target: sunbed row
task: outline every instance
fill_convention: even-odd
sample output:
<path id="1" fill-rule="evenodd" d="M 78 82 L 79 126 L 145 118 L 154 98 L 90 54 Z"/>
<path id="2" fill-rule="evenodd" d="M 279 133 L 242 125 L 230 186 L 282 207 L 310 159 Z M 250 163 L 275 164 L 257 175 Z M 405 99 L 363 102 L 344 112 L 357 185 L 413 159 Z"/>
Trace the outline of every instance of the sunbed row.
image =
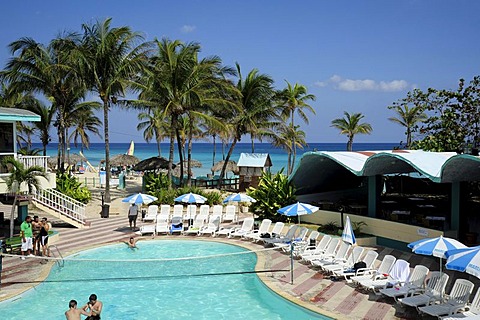
<path id="1" fill-rule="evenodd" d="M 156 205 L 150 205 L 145 216 L 143 218 L 144 222 L 155 222 L 159 219 L 162 220 L 171 221 L 175 217 L 182 217 L 182 221 L 194 220 L 197 215 L 201 215 L 207 222 L 210 215 L 216 216 L 220 216 L 220 222 L 227 221 L 236 222 L 238 217 L 235 206 L 231 205 L 227 205 L 225 208 L 221 205 L 214 205 L 211 209 L 209 205 L 202 205 L 198 208 L 194 204 L 186 206 L 186 211 L 184 211 L 184 205 L 178 204 L 173 206 L 167 205 L 162 205 L 159 207 Z"/>

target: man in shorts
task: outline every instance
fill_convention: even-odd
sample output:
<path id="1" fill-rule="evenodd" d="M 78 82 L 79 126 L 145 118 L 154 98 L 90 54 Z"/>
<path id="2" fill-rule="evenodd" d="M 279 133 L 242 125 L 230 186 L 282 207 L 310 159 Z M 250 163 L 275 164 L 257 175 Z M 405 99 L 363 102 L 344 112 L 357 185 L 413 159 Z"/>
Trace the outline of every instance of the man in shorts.
<path id="1" fill-rule="evenodd" d="M 100 320 L 100 314 L 102 310 L 103 306 L 103 304 L 101 301 L 97 300 L 97 298 L 96 294 L 91 294 L 87 303 L 82 309 L 83 311 L 87 312 L 88 309 L 90 313 L 90 315 L 84 320 Z"/>
<path id="2" fill-rule="evenodd" d="M 41 239 L 39 233 L 40 235 L 41 225 L 41 221 L 40 223 L 39 218 L 36 214 L 33 218 L 33 221 L 31 222 L 32 226 L 33 236 L 33 253 L 34 255 L 38 255 L 40 251 L 40 245 Z"/>
<path id="3" fill-rule="evenodd" d="M 31 250 L 33 250 L 33 239 L 32 223 L 31 225 L 32 220 L 30 216 L 25 217 L 25 221 L 21 223 L 20 230 L 20 234 L 22 238 L 21 253 L 22 251 L 22 260 L 26 259 L 24 258 L 25 254 L 29 255 L 30 256 L 34 256 L 31 254 Z"/>
<path id="4" fill-rule="evenodd" d="M 81 315 L 89 316 L 92 315 L 88 313 L 82 309 L 77 309 L 77 301 L 75 300 L 71 300 L 69 303 L 69 310 L 66 311 L 65 314 L 67 320 L 81 320 Z"/>
<path id="5" fill-rule="evenodd" d="M 128 215 L 130 227 L 131 231 L 136 229 L 136 222 L 138 214 L 138 206 L 134 203 L 132 203 L 129 209 Z M 132 228 L 132 222 L 133 223 L 133 230 Z"/>

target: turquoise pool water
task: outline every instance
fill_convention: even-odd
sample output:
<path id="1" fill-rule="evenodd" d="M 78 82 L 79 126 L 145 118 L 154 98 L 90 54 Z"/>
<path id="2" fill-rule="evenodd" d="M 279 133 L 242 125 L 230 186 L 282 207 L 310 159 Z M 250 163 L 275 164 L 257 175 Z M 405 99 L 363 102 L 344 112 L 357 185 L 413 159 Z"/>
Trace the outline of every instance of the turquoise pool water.
<path id="1" fill-rule="evenodd" d="M 14 300 L 0 303 L 1 319 L 65 319 L 64 313 L 68 308 L 68 302 L 72 299 L 77 300 L 80 307 L 85 304 L 90 294 L 95 293 L 104 304 L 102 319 L 128 320 L 157 319 L 330 319 L 299 307 L 285 300 L 266 288 L 256 275 L 242 272 L 255 270 L 256 254 L 242 254 L 232 256 L 204 259 L 168 261 L 132 262 L 114 262 L 66 261 L 63 268 L 55 266 L 45 282 Z M 247 251 L 240 247 L 223 243 L 199 241 L 139 241 L 137 250 L 128 249 L 125 244 L 118 244 L 85 251 L 75 255 L 75 259 L 116 260 L 136 260 L 204 256 Z"/>

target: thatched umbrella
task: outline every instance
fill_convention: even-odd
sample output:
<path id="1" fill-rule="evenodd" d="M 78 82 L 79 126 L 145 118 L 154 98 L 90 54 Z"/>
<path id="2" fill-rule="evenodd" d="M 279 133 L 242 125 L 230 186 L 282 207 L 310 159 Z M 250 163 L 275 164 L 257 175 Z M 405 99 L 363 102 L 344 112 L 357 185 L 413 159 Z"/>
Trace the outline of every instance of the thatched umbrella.
<path id="1" fill-rule="evenodd" d="M 180 166 L 176 166 L 174 170 L 172 171 L 172 175 L 176 177 L 180 177 L 180 168 L 181 168 Z M 187 173 L 187 168 L 185 167 L 183 171 L 184 175 L 188 174 Z M 194 176 L 194 174 L 192 170 L 190 170 L 190 176 Z"/>
<path id="2" fill-rule="evenodd" d="M 145 159 L 137 163 L 133 168 L 134 171 L 151 171 L 163 169 L 168 169 L 168 165 L 169 161 L 166 159 L 162 157 L 150 157 L 152 158 Z M 175 166 L 177 165 L 173 164 L 173 168 L 177 167 Z"/>
<path id="3" fill-rule="evenodd" d="M 200 168 L 202 167 L 202 163 L 199 161 L 194 159 L 193 158 L 190 162 L 192 168 Z M 184 168 L 187 168 L 188 165 L 188 161 L 186 160 L 184 160 L 184 165 L 183 163 Z M 177 166 L 181 165 L 180 164 L 180 163 L 181 162 L 177 163 Z"/>
<path id="4" fill-rule="evenodd" d="M 123 154 L 119 154 L 114 156 L 110 159 L 110 165 L 113 166 L 131 166 L 136 164 L 140 162 L 140 160 L 136 157 L 132 155 Z"/>
<path id="5" fill-rule="evenodd" d="M 234 174 L 238 174 L 239 173 L 239 169 L 235 161 L 231 160 L 230 159 L 227 163 L 226 170 L 227 172 L 230 171 L 234 173 Z M 225 162 L 226 161 L 222 160 L 218 162 L 211 168 L 212 173 L 213 172 L 216 172 L 221 171 Z"/>
<path id="6" fill-rule="evenodd" d="M 85 161 L 85 158 L 75 153 L 73 153 L 68 156 L 65 156 L 65 164 L 68 165 L 74 165 L 82 161 Z M 55 169 L 57 165 L 57 162 L 58 156 L 52 156 L 54 157 L 50 157 L 47 159 L 47 163 L 50 168 Z"/>

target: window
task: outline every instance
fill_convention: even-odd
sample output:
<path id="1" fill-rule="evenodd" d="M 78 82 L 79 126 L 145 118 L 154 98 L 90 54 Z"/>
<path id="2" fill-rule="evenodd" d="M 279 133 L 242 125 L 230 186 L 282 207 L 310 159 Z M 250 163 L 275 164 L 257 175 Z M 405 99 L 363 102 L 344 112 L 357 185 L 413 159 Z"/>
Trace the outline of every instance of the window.
<path id="1" fill-rule="evenodd" d="M 0 123 L 0 153 L 14 153 L 14 138 L 13 140 L 14 132 L 14 128 L 12 123 Z"/>

